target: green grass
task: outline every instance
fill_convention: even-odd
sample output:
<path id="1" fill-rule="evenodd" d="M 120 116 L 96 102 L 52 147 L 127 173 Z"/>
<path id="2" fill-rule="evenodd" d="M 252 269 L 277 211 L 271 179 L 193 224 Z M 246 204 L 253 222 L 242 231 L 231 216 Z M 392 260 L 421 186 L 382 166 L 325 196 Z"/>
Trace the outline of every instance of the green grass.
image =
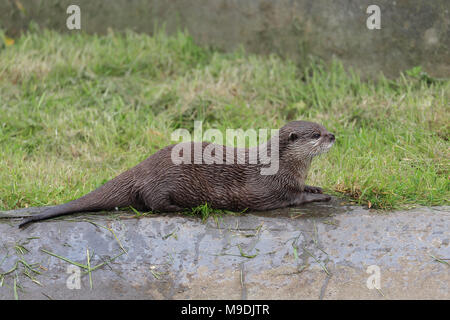
<path id="1" fill-rule="evenodd" d="M 227 128 L 277 128 L 289 121 L 300 119 L 320 122 L 336 135 L 338 141 L 329 153 L 314 160 L 307 183 L 324 187 L 326 191 L 361 204 L 383 209 L 424 205 L 441 205 L 449 203 L 449 95 L 449 81 L 438 81 L 422 74 L 418 67 L 394 80 L 363 81 L 354 73 L 345 71 L 337 60 L 328 66 L 311 58 L 308 65 L 301 66 L 274 56 L 255 56 L 239 51 L 227 54 L 196 46 L 188 35 L 181 33 L 169 37 L 160 32 L 153 37 L 132 33 L 99 36 L 76 33 L 62 35 L 48 31 L 32 31 L 0 50 L 0 210 L 56 204 L 77 198 L 138 163 L 162 147 L 171 144 L 170 135 L 174 129 L 182 127 L 191 130 L 195 119 L 204 121 L 205 128 L 217 128 L 223 131 Z"/>

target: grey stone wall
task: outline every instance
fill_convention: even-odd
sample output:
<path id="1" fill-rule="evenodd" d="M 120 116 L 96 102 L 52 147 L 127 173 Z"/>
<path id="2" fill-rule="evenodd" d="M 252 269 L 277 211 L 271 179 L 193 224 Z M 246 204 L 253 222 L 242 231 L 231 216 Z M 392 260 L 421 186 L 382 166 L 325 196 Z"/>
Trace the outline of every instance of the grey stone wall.
<path id="1" fill-rule="evenodd" d="M 187 29 L 199 45 L 211 45 L 224 50 L 232 50 L 242 44 L 249 52 L 262 53 L 275 53 L 303 62 L 307 55 L 319 56 L 327 61 L 338 57 L 347 67 L 352 66 L 365 76 L 375 76 L 382 72 L 389 77 L 396 76 L 401 71 L 420 65 L 433 77 L 450 77 L 450 41 L 449 22 L 450 0 L 359 0 L 163 0 L 1 0 L 0 5 L 0 26 L 13 36 L 28 26 L 31 19 L 42 26 L 66 32 L 80 32 L 66 29 L 66 9 L 72 3 L 81 7 L 81 31 L 103 33 L 110 27 L 116 30 L 131 29 L 141 32 L 153 33 L 156 25 L 164 24 L 169 34 L 180 28 Z M 381 10 L 381 30 L 369 30 L 366 26 L 367 15 L 366 10 L 370 4 L 377 4 Z"/>

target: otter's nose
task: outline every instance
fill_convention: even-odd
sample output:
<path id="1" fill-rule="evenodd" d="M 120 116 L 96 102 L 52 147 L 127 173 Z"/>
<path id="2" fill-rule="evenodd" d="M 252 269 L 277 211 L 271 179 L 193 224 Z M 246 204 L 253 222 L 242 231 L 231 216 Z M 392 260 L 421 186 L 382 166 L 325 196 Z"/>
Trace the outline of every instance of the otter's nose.
<path id="1" fill-rule="evenodd" d="M 335 137 L 334 134 L 330 133 L 328 135 L 331 141 L 335 141 Z"/>

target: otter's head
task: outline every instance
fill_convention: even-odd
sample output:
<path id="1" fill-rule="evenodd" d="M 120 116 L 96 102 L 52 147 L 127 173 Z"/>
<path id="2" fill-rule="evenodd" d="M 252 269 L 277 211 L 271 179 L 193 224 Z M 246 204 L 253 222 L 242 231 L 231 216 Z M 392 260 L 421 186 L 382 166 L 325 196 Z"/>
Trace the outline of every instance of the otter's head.
<path id="1" fill-rule="evenodd" d="M 293 121 L 282 127 L 279 132 L 280 144 L 280 151 L 292 158 L 292 157 L 302 161 L 303 160 L 311 159 L 315 156 L 319 155 L 328 151 L 335 142 L 335 136 L 329 132 L 321 125 L 316 123 L 304 121 Z"/>

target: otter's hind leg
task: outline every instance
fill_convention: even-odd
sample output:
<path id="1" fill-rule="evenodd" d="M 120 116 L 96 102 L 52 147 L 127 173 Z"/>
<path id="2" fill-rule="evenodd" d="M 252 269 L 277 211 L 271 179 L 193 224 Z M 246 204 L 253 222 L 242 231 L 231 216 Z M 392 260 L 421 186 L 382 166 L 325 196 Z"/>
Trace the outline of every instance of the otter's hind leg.
<path id="1" fill-rule="evenodd" d="M 180 212 L 184 210 L 186 208 L 183 208 L 173 203 L 169 198 L 170 197 L 163 197 L 165 198 L 160 198 L 156 202 L 154 198 L 153 201 L 150 207 L 152 211 L 165 212 Z"/>

